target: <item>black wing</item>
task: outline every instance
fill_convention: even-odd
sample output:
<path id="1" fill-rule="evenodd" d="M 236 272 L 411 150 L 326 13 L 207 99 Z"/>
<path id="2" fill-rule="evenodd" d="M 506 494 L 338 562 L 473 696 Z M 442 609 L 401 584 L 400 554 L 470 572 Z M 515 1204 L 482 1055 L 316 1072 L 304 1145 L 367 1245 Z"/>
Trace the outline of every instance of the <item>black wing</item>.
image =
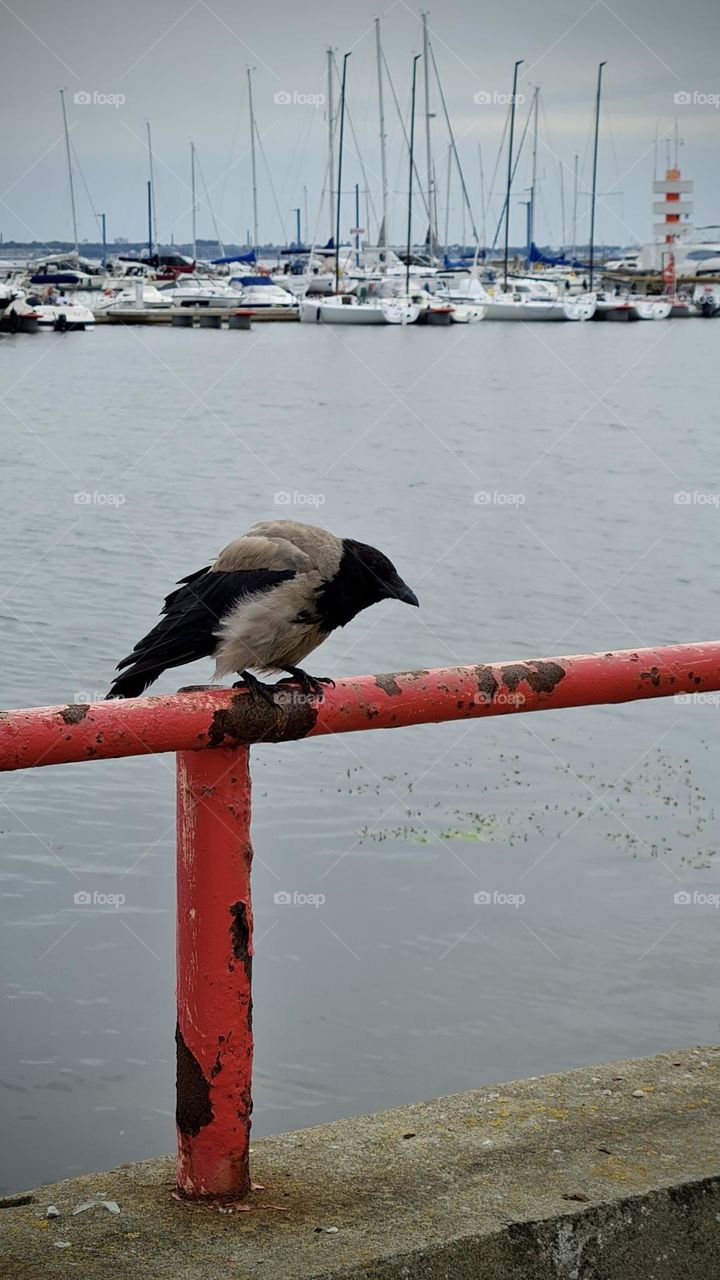
<path id="1" fill-rule="evenodd" d="M 165 669 L 181 665 L 209 655 L 214 651 L 219 623 L 241 599 L 268 591 L 281 582 L 296 577 L 296 570 L 265 570 L 214 572 L 204 569 L 187 576 L 165 600 L 162 619 L 118 665 L 117 670 L 123 672 L 114 681 L 106 698 L 127 698 L 139 696 Z"/>

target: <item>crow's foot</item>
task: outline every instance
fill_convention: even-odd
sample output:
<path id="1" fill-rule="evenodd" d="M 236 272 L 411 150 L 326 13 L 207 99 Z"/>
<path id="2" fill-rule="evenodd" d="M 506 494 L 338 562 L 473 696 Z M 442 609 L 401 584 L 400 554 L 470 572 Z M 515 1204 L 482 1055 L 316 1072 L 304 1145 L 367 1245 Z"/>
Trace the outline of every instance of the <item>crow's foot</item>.
<path id="1" fill-rule="evenodd" d="M 247 688 L 252 699 L 255 703 L 261 697 L 267 704 L 274 708 L 276 707 L 273 695 L 273 686 L 264 683 L 259 680 L 248 671 L 240 672 L 242 679 L 234 683 L 232 688 Z"/>
<path id="2" fill-rule="evenodd" d="M 299 684 L 301 691 L 307 696 L 311 695 L 321 700 L 324 695 L 324 685 L 335 688 L 335 681 L 328 677 L 314 677 L 297 667 L 285 667 L 284 670 L 288 671 L 290 678 L 279 681 L 277 686 L 285 686 L 295 683 Z"/>

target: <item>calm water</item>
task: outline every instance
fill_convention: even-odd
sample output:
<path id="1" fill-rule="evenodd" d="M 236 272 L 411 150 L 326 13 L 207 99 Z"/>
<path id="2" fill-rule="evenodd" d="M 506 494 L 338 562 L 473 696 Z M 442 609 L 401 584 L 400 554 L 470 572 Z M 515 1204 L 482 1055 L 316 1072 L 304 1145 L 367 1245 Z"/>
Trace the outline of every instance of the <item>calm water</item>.
<path id="1" fill-rule="evenodd" d="M 716 638 L 720 632 L 719 507 L 703 499 L 720 491 L 720 438 L 715 427 L 720 324 L 687 321 L 653 325 L 491 325 L 425 331 L 258 326 L 251 334 L 101 329 L 95 333 L 0 340 L 2 520 L 0 705 L 9 707 L 101 697 L 117 661 L 152 623 L 168 586 L 258 519 L 281 514 L 311 520 L 383 547 L 422 598 L 419 612 L 386 602 L 331 638 L 310 669 L 331 675 Z M 258 748 L 254 754 L 257 935 L 255 1133 L 263 1134 L 515 1077 L 718 1038 L 717 910 L 672 901 L 677 890 L 718 891 L 717 706 L 663 703 L 583 710 Z M 174 760 L 160 756 L 6 775 L 0 789 L 0 902 L 3 930 L 0 1072 L 5 1190 L 166 1151 L 173 1147 Z M 80 891 L 124 894 L 120 910 L 74 905 Z M 325 894 L 321 908 L 274 905 L 281 890 Z M 209 663 L 164 678 L 160 690 L 209 678 Z M 521 906 L 474 904 L 480 891 L 525 895 Z M 702 496 L 677 504 L 677 491 Z"/>

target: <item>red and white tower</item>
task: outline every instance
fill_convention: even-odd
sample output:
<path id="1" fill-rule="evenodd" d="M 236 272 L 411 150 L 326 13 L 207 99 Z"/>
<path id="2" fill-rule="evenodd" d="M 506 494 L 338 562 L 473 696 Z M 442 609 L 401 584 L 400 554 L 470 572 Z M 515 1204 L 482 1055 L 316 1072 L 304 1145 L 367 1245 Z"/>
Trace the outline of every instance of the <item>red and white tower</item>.
<path id="1" fill-rule="evenodd" d="M 662 261 L 663 278 L 668 292 L 674 295 L 676 278 L 674 245 L 681 231 L 687 230 L 691 225 L 686 219 L 693 211 L 693 202 L 683 198 L 693 194 L 694 184 L 692 180 L 682 179 L 678 161 L 678 140 L 676 134 L 675 145 L 675 167 L 667 167 L 664 180 L 654 180 L 653 190 L 656 195 L 664 195 L 664 200 L 653 203 L 653 214 L 663 216 L 663 221 L 655 224 L 653 228 L 654 236 L 663 238 Z"/>

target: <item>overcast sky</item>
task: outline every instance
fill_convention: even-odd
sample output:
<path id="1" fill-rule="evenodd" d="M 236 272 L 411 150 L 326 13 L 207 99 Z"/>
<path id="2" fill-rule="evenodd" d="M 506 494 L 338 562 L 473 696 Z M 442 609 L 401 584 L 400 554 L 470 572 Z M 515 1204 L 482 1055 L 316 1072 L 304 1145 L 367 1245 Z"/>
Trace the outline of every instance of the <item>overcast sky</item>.
<path id="1" fill-rule="evenodd" d="M 355 221 L 353 185 L 365 186 L 359 151 L 373 203 L 362 204 L 361 223 L 375 237 L 381 196 L 374 17 L 381 17 L 385 55 L 403 116 L 407 124 L 412 56 L 423 48 L 419 10 L 399 0 L 384 9 L 365 0 L 316 0 L 310 5 L 274 0 L 254 4 L 224 0 L 0 0 L 0 117 L 3 121 L 0 226 L 4 239 L 72 238 L 59 88 L 64 85 L 74 151 L 80 239 L 98 239 L 93 209 L 107 213 L 109 240 L 146 234 L 147 120 L 151 122 L 155 167 L 158 231 L 161 241 L 189 239 L 191 223 L 189 138 L 196 144 L 202 177 L 198 175 L 198 236 L 213 236 L 212 219 L 202 193 L 205 182 L 223 240 L 243 242 L 252 219 L 246 67 L 252 65 L 257 124 L 263 145 L 257 156 L 260 241 L 284 241 L 294 233 L 294 206 L 304 207 L 303 185 L 307 187 L 309 234 L 324 240 L 330 232 L 327 205 L 317 220 L 327 161 L 326 48 L 351 52 L 347 100 L 359 147 L 347 127 L 342 225 L 345 235 Z M 557 245 L 562 238 L 561 165 L 564 176 L 566 239 L 571 242 L 574 154 L 580 155 L 579 241 L 586 240 L 593 103 L 598 61 L 605 60 L 599 175 L 598 240 L 626 244 L 651 238 L 655 134 L 670 132 L 678 118 L 682 172 L 695 180 L 695 224 L 720 223 L 720 111 L 711 99 L 720 100 L 720 5 L 717 0 L 542 0 L 508 0 L 497 6 L 470 0 L 445 0 L 429 13 L 430 36 L 478 229 L 481 225 L 480 146 L 490 207 L 485 220 L 491 242 L 501 203 L 506 158 L 494 176 L 515 60 L 522 57 L 516 143 L 523 130 L 534 87 L 541 85 L 536 240 Z M 385 84 L 392 241 L 405 238 L 407 161 L 390 83 Z M 448 135 L 434 78 L 431 106 L 440 239 L 445 236 Z M 532 150 L 527 142 L 517 170 L 511 240 L 522 242 Z M 461 190 L 453 172 L 449 199 L 449 238 L 459 240 L 463 226 Z M 418 63 L 417 165 L 426 172 L 422 62 Z M 424 237 L 424 214 L 418 201 L 416 240 Z M 661 143 L 659 168 L 666 168 L 665 146 Z M 673 101 L 676 94 L 691 95 L 690 103 Z"/>

